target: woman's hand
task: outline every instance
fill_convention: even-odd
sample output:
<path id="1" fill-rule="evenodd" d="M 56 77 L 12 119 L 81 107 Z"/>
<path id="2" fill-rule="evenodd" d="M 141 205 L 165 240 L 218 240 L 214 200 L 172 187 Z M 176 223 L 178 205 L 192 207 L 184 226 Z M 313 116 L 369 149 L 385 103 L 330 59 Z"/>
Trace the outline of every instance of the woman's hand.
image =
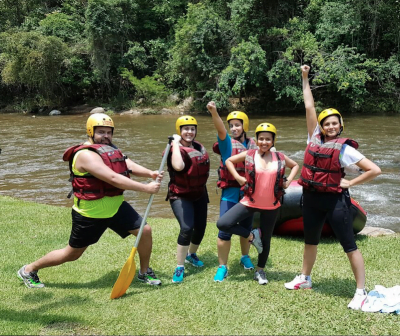
<path id="1" fill-rule="evenodd" d="M 346 189 L 347 189 L 351 187 L 351 183 L 350 181 L 343 178 L 342 178 L 340 182 L 340 187 Z"/>
<path id="2" fill-rule="evenodd" d="M 240 186 L 246 185 L 245 184 L 247 181 L 245 177 L 241 176 L 240 176 L 237 178 L 236 179 Z"/>
<path id="3" fill-rule="evenodd" d="M 310 70 L 310 66 L 306 65 L 302 65 L 301 68 L 302 72 L 302 76 L 308 78 L 308 75 Z"/>
<path id="4" fill-rule="evenodd" d="M 181 139 L 181 136 L 176 134 L 173 134 L 173 142 L 174 144 L 178 144 L 178 146 Z"/>

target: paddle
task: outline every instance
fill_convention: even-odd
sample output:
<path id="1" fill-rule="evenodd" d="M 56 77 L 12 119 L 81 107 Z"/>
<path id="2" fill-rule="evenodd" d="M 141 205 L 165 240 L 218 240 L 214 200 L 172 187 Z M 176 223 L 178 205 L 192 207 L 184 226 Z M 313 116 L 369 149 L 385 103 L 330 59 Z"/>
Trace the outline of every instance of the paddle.
<path id="1" fill-rule="evenodd" d="M 149 201 L 144 215 L 141 224 L 134 246 L 131 251 L 130 255 L 127 260 L 125 264 L 121 270 L 119 276 L 116 281 L 113 287 L 110 297 L 112 299 L 118 298 L 125 294 L 126 291 L 130 285 L 135 275 L 136 269 L 136 265 L 134 259 L 136 252 L 143 230 L 154 196 L 154 194 L 152 194 L 149 199 Z M 160 172 L 162 171 L 170 150 L 171 143 L 174 137 L 170 136 L 164 153 L 160 167 L 158 171 Z"/>

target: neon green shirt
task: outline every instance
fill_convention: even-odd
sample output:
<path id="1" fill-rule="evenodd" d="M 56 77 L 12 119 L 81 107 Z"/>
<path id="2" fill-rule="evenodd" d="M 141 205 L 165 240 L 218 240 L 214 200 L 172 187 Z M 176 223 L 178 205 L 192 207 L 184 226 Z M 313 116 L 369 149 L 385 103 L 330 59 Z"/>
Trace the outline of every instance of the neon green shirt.
<path id="1" fill-rule="evenodd" d="M 94 200 L 80 200 L 74 195 L 74 203 L 72 207 L 78 213 L 85 217 L 94 218 L 108 218 L 112 217 L 116 214 L 124 199 L 123 195 L 119 195 L 115 196 L 106 196 L 100 199 Z M 81 176 L 90 175 L 87 172 L 83 173 L 78 171 L 75 167 L 76 160 L 79 154 L 84 150 L 89 150 L 87 149 L 83 149 L 75 154 L 72 164 L 72 170 L 75 175 Z"/>

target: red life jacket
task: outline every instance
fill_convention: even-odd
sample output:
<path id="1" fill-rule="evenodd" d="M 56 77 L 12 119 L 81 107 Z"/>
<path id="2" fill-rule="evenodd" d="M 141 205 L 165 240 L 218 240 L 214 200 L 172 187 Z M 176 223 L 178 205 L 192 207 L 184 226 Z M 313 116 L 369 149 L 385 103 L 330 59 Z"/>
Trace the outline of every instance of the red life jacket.
<path id="1" fill-rule="evenodd" d="M 247 151 L 245 162 L 245 172 L 246 182 L 241 188 L 246 196 L 248 196 L 250 200 L 254 202 L 252 198 L 252 194 L 254 193 L 256 185 L 255 184 L 255 179 L 256 171 L 254 159 L 257 150 L 253 149 Z M 283 153 L 277 152 L 271 152 L 272 155 L 276 155 L 278 165 L 277 174 L 274 187 L 274 193 L 275 199 L 274 205 L 276 205 L 281 199 L 285 193 L 283 186 L 283 184 L 286 180 L 285 173 L 285 157 Z"/>
<path id="2" fill-rule="evenodd" d="M 239 184 L 226 167 L 223 163 L 221 155 L 220 165 L 218 169 L 218 177 L 217 186 L 222 189 L 228 188 L 229 187 L 233 187 L 240 188 Z M 248 138 L 247 147 L 246 147 L 240 142 L 232 138 L 231 139 L 232 147 L 232 151 L 231 156 L 233 156 L 247 150 L 252 149 L 257 149 L 257 145 L 252 138 Z M 233 165 L 240 176 L 245 176 L 245 167 L 244 162 L 241 162 Z M 220 154 L 219 145 L 216 141 L 213 146 L 213 151 L 218 154 Z"/>
<path id="3" fill-rule="evenodd" d="M 105 164 L 115 172 L 128 177 L 130 172 L 125 161 L 127 157 L 123 155 L 119 149 L 107 145 L 97 144 L 93 144 L 91 145 L 78 145 L 70 147 L 64 152 L 63 159 L 65 161 L 69 161 L 70 175 L 71 176 L 69 181 L 72 182 L 72 190 L 68 196 L 69 199 L 73 193 L 77 198 L 85 200 L 93 200 L 102 198 L 105 196 L 113 196 L 122 195 L 124 190 L 115 187 L 97 178 L 90 174 L 83 176 L 73 175 L 72 167 L 73 158 L 77 152 L 83 149 L 89 149 L 99 154 Z"/>
<path id="4" fill-rule="evenodd" d="M 183 173 L 174 170 L 171 163 L 172 147 L 168 157 L 167 164 L 170 177 L 170 181 L 168 187 L 167 201 L 172 196 L 184 197 L 190 199 L 197 199 L 202 196 L 205 191 L 205 187 L 209 176 L 210 164 L 209 156 L 206 150 L 202 144 L 196 141 L 192 141 L 195 148 L 180 146 L 180 152 L 183 157 L 187 156 L 191 159 L 191 164 L 188 170 Z"/>
<path id="5" fill-rule="evenodd" d="M 304 157 L 304 161 L 300 177 L 298 183 L 308 190 L 322 192 L 341 193 L 340 180 L 345 176 L 344 169 L 341 167 L 339 159 L 340 152 L 344 144 L 348 144 L 356 149 L 358 148 L 358 143 L 352 139 L 344 138 L 338 138 L 322 143 L 321 135 L 319 134 L 312 138 L 306 149 Z"/>

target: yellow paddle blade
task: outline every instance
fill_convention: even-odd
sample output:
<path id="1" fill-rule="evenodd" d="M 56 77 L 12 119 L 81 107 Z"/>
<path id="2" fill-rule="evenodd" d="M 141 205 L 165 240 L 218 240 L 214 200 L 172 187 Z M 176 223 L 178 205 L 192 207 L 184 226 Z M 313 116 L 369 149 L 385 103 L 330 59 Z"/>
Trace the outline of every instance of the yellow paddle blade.
<path id="1" fill-rule="evenodd" d="M 129 287 L 135 275 L 136 270 L 136 266 L 134 258 L 136 253 L 137 248 L 133 247 L 131 252 L 125 264 L 121 270 L 119 275 L 113 287 L 110 297 L 112 299 L 118 298 L 125 294 L 126 291 Z"/>

